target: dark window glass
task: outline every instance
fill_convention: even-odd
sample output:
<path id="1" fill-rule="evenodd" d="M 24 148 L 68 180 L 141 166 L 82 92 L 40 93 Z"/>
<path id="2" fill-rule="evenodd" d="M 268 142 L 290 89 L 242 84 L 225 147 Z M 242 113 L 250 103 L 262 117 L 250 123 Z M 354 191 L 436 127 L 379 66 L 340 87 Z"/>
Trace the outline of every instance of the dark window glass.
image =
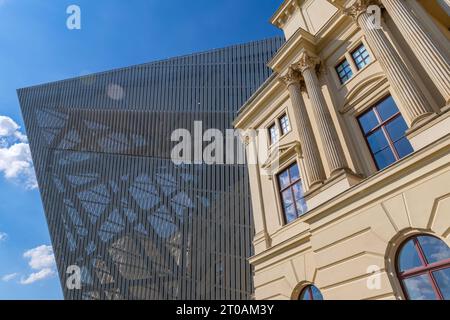
<path id="1" fill-rule="evenodd" d="M 278 183 L 279 185 L 282 203 L 286 223 L 290 223 L 307 212 L 307 207 L 304 198 L 303 188 L 299 170 L 298 165 L 294 164 L 287 169 L 282 172 L 278 175 Z"/>
<path id="2" fill-rule="evenodd" d="M 319 289 L 313 285 L 309 285 L 304 289 L 300 295 L 299 300 L 306 300 L 304 301 L 313 300 L 323 300 L 323 297 Z"/>
<path id="3" fill-rule="evenodd" d="M 405 133 L 408 129 L 407 125 L 403 118 L 402 117 L 398 117 L 386 124 L 386 129 L 392 141 L 396 142 L 404 137 Z"/>
<path id="4" fill-rule="evenodd" d="M 389 146 L 389 142 L 388 142 L 387 138 L 382 129 L 378 129 L 371 134 L 367 137 L 367 140 L 371 149 L 373 153 L 376 153 L 382 150 L 383 150 Z"/>
<path id="5" fill-rule="evenodd" d="M 359 71 L 361 69 L 371 62 L 371 58 L 369 54 L 364 45 L 360 45 L 357 49 L 353 51 L 352 56 L 356 65 Z"/>
<path id="6" fill-rule="evenodd" d="M 279 132 L 278 128 L 275 123 L 274 125 L 273 125 L 269 128 L 270 140 L 271 144 L 274 144 L 278 142 L 279 140 Z"/>
<path id="7" fill-rule="evenodd" d="M 398 107 L 396 106 L 395 102 L 392 97 L 393 96 L 390 96 L 384 100 L 377 105 L 376 108 L 379 115 L 379 116 L 383 122 L 389 119 L 395 115 L 399 113 Z"/>
<path id="8" fill-rule="evenodd" d="M 394 143 L 395 148 L 400 158 L 404 158 L 406 156 L 410 154 L 414 151 L 409 141 L 405 136 L 404 138 L 403 138 L 397 142 Z"/>
<path id="9" fill-rule="evenodd" d="M 376 163 L 379 168 L 385 168 L 396 162 L 396 159 L 394 154 L 390 148 L 386 148 L 374 154 L 374 158 Z"/>
<path id="10" fill-rule="evenodd" d="M 430 236 L 419 236 L 411 239 L 404 244 L 399 252 L 397 263 L 398 263 L 398 276 L 403 285 L 406 295 L 409 300 L 450 300 L 450 249 L 446 243 L 437 238 Z"/>
<path id="11" fill-rule="evenodd" d="M 335 68 L 340 80 L 341 84 L 343 84 L 349 80 L 353 75 L 353 73 L 349 64 L 347 60 L 344 60 Z"/>
<path id="12" fill-rule="evenodd" d="M 280 119 L 279 118 L 280 124 L 282 135 L 287 134 L 291 129 L 289 119 L 287 115 L 283 115 Z"/>
<path id="13" fill-rule="evenodd" d="M 370 132 L 372 130 L 379 125 L 379 122 L 374 111 L 372 110 L 371 110 L 359 118 L 359 121 L 363 130 L 364 133 L 366 134 Z"/>
<path id="14" fill-rule="evenodd" d="M 405 136 L 408 127 L 391 96 L 382 101 L 358 118 L 360 125 L 376 164 L 378 169 L 381 170 L 389 166 L 399 160 L 412 153 L 413 149 L 410 143 Z"/>

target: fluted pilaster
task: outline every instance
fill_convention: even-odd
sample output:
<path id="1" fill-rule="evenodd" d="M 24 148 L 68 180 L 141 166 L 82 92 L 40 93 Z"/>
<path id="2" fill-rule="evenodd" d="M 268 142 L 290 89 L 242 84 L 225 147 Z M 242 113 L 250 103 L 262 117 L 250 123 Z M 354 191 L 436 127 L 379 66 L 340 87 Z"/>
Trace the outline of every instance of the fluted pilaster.
<path id="1" fill-rule="evenodd" d="M 346 169 L 348 166 L 333 122 L 326 102 L 322 92 L 316 72 L 316 68 L 319 64 L 319 60 L 304 53 L 301 57 L 299 62 L 294 65 L 302 74 L 304 78 L 307 91 L 309 95 L 317 123 L 328 164 L 332 174 L 342 169 Z"/>
<path id="2" fill-rule="evenodd" d="M 450 102 L 450 65 L 449 58 L 439 45 L 437 45 L 430 35 L 423 27 L 422 23 L 412 12 L 405 0 L 380 0 L 410 46 L 416 56 L 433 82 L 446 100 L 447 103 Z"/>
<path id="3" fill-rule="evenodd" d="M 373 18 L 367 11 L 368 5 L 380 3 L 376 0 L 357 0 L 354 5 L 345 11 L 349 15 L 353 17 L 365 34 L 368 43 L 383 69 L 390 83 L 401 103 L 402 104 L 398 107 L 404 111 L 413 126 L 421 120 L 433 113 L 433 110 L 427 99 L 415 81 L 413 76 L 410 72 L 393 46 L 381 28 L 377 28 L 373 23 Z"/>
<path id="4" fill-rule="evenodd" d="M 297 125 L 300 141 L 302 148 L 305 165 L 309 181 L 309 189 L 313 188 L 317 185 L 322 184 L 326 177 L 322 164 L 318 148 L 302 95 L 301 88 L 301 75 L 296 71 L 290 68 L 287 75 L 281 78 L 281 79 L 286 85 L 288 89 L 293 107 L 295 118 Z"/>

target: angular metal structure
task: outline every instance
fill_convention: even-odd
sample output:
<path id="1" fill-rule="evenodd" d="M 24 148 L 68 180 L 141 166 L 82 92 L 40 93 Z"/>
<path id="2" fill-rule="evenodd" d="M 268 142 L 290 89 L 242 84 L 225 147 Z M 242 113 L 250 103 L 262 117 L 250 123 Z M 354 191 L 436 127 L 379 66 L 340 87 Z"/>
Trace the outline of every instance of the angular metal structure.
<path id="1" fill-rule="evenodd" d="M 171 134 L 175 129 L 184 128 L 192 132 L 194 121 L 202 121 L 203 129 L 214 128 L 222 130 L 229 129 L 238 109 L 271 74 L 266 64 L 284 41 L 281 37 L 226 48 L 18 90 L 19 97 L 64 293 L 66 299 L 250 299 L 253 291 L 251 269 L 247 261 L 252 251 L 252 217 L 246 165 L 213 165 L 197 164 L 177 166 L 171 161 Z M 68 266 L 79 266 L 82 277 L 81 289 L 68 289 Z"/>

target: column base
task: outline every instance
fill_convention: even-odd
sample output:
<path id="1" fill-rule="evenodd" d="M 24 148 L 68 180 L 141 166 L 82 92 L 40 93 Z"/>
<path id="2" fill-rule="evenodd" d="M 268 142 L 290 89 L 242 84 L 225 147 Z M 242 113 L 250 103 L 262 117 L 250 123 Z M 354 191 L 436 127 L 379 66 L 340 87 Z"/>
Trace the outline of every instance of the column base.
<path id="1" fill-rule="evenodd" d="M 438 115 L 435 113 L 429 112 L 427 113 L 422 115 L 413 120 L 413 121 L 411 124 L 411 128 L 413 129 L 421 126 L 428 122 L 432 119 Z"/>
<path id="2" fill-rule="evenodd" d="M 427 122 L 422 122 L 419 126 L 414 127 L 407 131 L 406 136 L 412 144 L 414 151 L 418 151 L 422 149 L 436 141 L 446 136 L 450 135 L 450 106 L 445 106 L 440 114 L 436 114 L 432 117 L 427 119 Z"/>
<path id="3" fill-rule="evenodd" d="M 255 234 L 253 241 L 254 248 L 256 253 L 262 252 L 266 250 L 271 247 L 272 243 L 272 241 L 270 237 L 267 233 L 263 231 Z"/>
<path id="4" fill-rule="evenodd" d="M 336 171 L 335 171 L 333 175 L 320 186 L 318 188 L 309 190 L 305 195 L 305 200 L 309 211 L 332 199 L 342 193 L 358 183 L 363 180 L 363 177 L 356 174 L 352 172 L 348 169 L 341 169 Z"/>

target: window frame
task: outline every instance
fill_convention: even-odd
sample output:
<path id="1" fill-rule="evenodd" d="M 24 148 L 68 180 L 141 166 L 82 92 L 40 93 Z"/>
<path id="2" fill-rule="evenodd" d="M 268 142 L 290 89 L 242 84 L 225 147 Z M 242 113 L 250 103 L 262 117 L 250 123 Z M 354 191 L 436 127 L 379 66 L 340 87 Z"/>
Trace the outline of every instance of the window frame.
<path id="1" fill-rule="evenodd" d="M 300 182 L 300 186 L 302 190 L 304 195 L 305 191 L 304 186 L 304 180 L 302 177 L 301 168 L 298 162 L 294 161 L 284 167 L 275 175 L 276 179 L 276 184 L 279 201 L 281 208 L 282 217 L 284 226 L 288 225 L 292 223 L 305 215 L 309 211 L 307 209 L 303 214 L 299 215 L 299 210 L 298 210 L 294 191 L 293 187 Z M 292 196 L 293 202 L 296 212 L 297 217 L 290 222 L 287 221 L 287 217 L 285 209 L 283 197 L 283 193 L 288 190 L 290 190 Z M 289 178 L 289 185 L 282 189 L 279 178 L 284 172 L 288 172 Z M 291 176 L 290 169 L 296 165 L 299 173 L 299 179 L 292 181 Z M 302 199 L 306 202 L 305 198 Z"/>
<path id="2" fill-rule="evenodd" d="M 291 117 L 290 117 L 287 109 L 286 107 L 283 111 L 279 112 L 277 117 L 273 120 L 265 127 L 268 133 L 268 143 L 269 147 L 271 147 L 275 145 L 281 141 L 283 137 L 287 135 L 292 132 L 293 128 L 292 127 Z M 283 117 L 287 117 L 289 125 L 289 129 L 290 130 L 285 133 L 283 133 L 281 124 L 281 120 Z M 274 142 L 272 139 L 271 131 L 270 130 L 274 127 L 277 129 L 278 133 L 278 140 Z"/>
<path id="3" fill-rule="evenodd" d="M 406 122 L 400 110 L 396 104 L 398 112 L 391 116 L 386 120 L 383 121 L 377 109 L 377 105 L 378 106 L 391 97 L 395 102 L 392 95 L 389 94 L 380 99 L 375 103 L 358 115 L 356 117 L 357 122 L 366 144 L 372 159 L 378 172 L 379 172 L 389 167 L 389 165 L 384 168 L 380 168 L 380 167 L 376 160 L 375 155 L 376 153 L 373 152 L 368 139 L 373 133 L 380 129 L 382 132 L 388 143 L 388 146 L 391 150 L 396 160 L 391 165 L 396 163 L 406 157 L 401 158 L 394 144 L 402 139 L 393 142 L 386 128 L 388 124 L 396 120 L 397 118 L 402 117 L 405 122 Z M 371 112 L 373 111 L 378 121 L 378 124 L 368 132 L 366 134 L 359 119 Z M 407 136 L 404 134 L 403 138 Z M 386 148 L 383 149 L 378 151 L 386 149 Z"/>
<path id="4" fill-rule="evenodd" d="M 349 82 L 358 76 L 360 72 L 361 72 L 374 63 L 375 63 L 376 59 L 372 51 L 366 42 L 364 36 L 358 40 L 354 41 L 351 45 L 345 48 L 345 52 L 336 60 L 340 63 L 334 65 L 334 69 L 332 66 L 328 67 L 334 71 L 333 78 L 339 88 L 346 86 Z M 360 46 L 364 46 L 370 57 L 370 62 L 363 67 L 364 68 L 359 69 L 355 62 L 353 58 L 352 53 L 360 47 Z M 351 78 L 350 78 L 345 82 L 343 84 L 336 69 L 345 59 L 349 64 L 353 74 Z"/>
<path id="5" fill-rule="evenodd" d="M 288 112 L 283 112 L 278 118 L 279 125 L 281 130 L 280 129 L 281 136 L 280 134 L 280 138 L 286 135 L 292 131 L 292 126 L 290 118 L 287 113 Z M 283 126 L 282 119 L 285 118 L 287 119 L 288 129 L 285 133 L 283 130 Z"/>
<path id="6" fill-rule="evenodd" d="M 372 56 L 368 49 L 365 43 L 361 41 L 358 45 L 353 48 L 349 53 L 351 57 L 355 67 L 356 67 L 357 71 L 358 72 L 364 69 L 369 65 L 370 65 L 373 60 Z M 364 47 L 364 49 L 367 53 L 370 60 L 369 62 L 365 63 L 365 65 L 361 67 L 359 67 L 354 55 L 354 53 L 360 49 L 362 47 Z"/>
<path id="7" fill-rule="evenodd" d="M 447 259 L 429 264 L 423 249 L 418 239 L 420 237 L 429 237 L 437 239 L 448 246 L 446 242 L 435 236 L 428 234 L 417 234 L 408 238 L 400 245 L 395 258 L 395 264 L 396 276 L 400 284 L 403 293 L 406 300 L 410 300 L 407 288 L 404 283 L 405 280 L 415 277 L 425 275 L 427 276 L 433 289 L 433 291 L 437 300 L 445 300 L 433 273 L 437 271 L 444 270 L 450 268 L 450 259 Z M 413 241 L 415 250 L 418 255 L 421 262 L 422 266 L 404 271 L 400 271 L 400 258 L 404 248 L 409 241 Z"/>
<path id="8" fill-rule="evenodd" d="M 269 144 L 270 146 L 274 145 L 279 142 L 281 137 L 280 134 L 280 129 L 278 125 L 277 121 L 274 121 L 267 127 L 269 139 Z M 277 141 L 274 141 L 273 138 L 271 129 L 274 128 L 277 130 Z"/>
<path id="9" fill-rule="evenodd" d="M 348 58 L 346 55 L 337 61 L 340 61 L 335 65 L 334 69 L 341 85 L 344 85 L 352 79 L 354 78 L 355 74 L 355 73 L 350 62 L 349 63 Z M 347 63 L 349 68 L 350 68 L 351 74 L 350 78 L 349 76 L 345 81 L 341 77 L 337 69 L 345 63 Z M 345 75 L 348 76 L 348 74 Z"/>

